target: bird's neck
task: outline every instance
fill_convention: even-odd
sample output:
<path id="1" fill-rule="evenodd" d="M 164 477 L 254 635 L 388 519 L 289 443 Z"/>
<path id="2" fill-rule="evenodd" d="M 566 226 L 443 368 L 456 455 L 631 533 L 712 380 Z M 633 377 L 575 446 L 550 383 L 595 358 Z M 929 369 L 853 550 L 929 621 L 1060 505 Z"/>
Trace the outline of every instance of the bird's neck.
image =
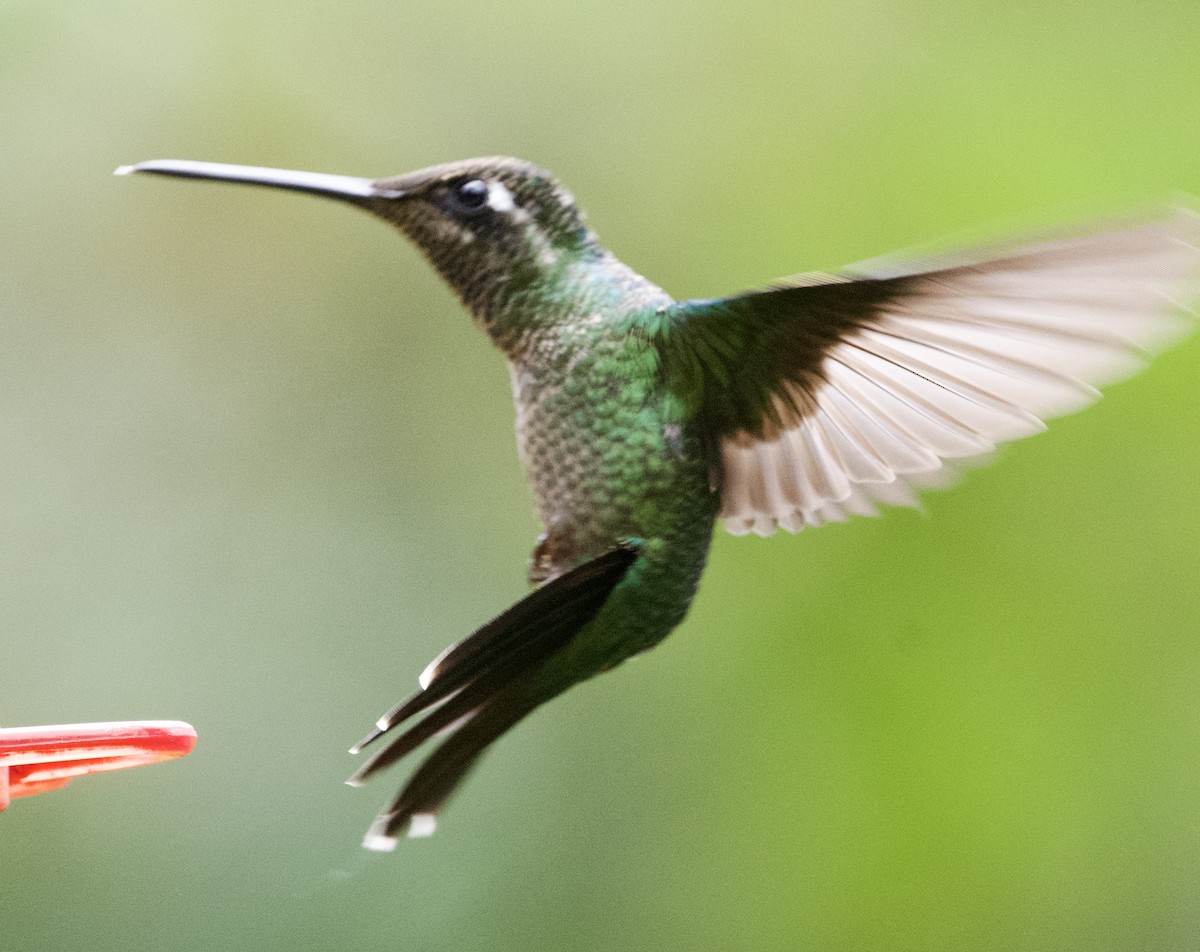
<path id="1" fill-rule="evenodd" d="M 454 285 L 462 301 L 476 321 L 511 362 L 522 362 L 549 336 L 560 337 L 564 331 L 594 328 L 598 331 L 631 308 L 641 306 L 646 298 L 664 296 L 662 292 L 597 245 L 586 249 L 544 253 L 538 260 L 514 267 L 498 268 L 477 273 L 468 285 Z"/>

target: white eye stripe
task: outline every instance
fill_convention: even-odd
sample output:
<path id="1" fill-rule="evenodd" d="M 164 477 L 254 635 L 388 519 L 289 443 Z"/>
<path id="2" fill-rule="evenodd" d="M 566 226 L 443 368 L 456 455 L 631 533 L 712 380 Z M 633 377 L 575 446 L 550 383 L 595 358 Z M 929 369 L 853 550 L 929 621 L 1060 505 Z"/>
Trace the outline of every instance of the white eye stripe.
<path id="1" fill-rule="evenodd" d="M 488 184 L 488 191 L 487 206 L 494 212 L 508 216 L 510 221 L 517 224 L 524 224 L 531 220 L 530 214 L 516 203 L 515 196 L 503 183 L 491 180 Z"/>
<path id="2" fill-rule="evenodd" d="M 488 195 L 487 204 L 493 211 L 505 213 L 513 211 L 517 206 L 511 192 L 503 183 L 496 181 L 488 182 Z"/>

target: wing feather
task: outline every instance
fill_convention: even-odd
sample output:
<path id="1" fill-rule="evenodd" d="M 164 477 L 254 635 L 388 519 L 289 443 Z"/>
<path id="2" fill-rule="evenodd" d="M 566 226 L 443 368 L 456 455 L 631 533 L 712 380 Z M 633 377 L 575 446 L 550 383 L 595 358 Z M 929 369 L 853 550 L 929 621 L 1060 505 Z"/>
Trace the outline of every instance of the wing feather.
<path id="1" fill-rule="evenodd" d="M 875 511 L 881 505 L 916 505 L 916 490 L 950 484 L 962 469 L 988 459 L 998 444 L 1042 431 L 1048 418 L 1077 411 L 1099 397 L 1096 387 L 1127 377 L 1194 324 L 1190 308 L 1200 277 L 1200 224 L 1193 213 L 1179 210 L 1163 220 L 1001 253 L 991 259 L 915 271 L 855 272 L 715 301 L 681 303 L 673 332 L 704 339 L 719 324 L 720 357 L 710 348 L 695 363 L 709 379 L 696 388 L 721 445 L 723 521 L 734 534 L 788 532 Z"/>

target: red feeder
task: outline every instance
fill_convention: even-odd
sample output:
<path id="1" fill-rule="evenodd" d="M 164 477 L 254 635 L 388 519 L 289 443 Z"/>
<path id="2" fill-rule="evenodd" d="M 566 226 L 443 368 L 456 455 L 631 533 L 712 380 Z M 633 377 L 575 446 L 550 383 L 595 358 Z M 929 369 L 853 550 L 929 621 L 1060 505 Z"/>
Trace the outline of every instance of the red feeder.
<path id="1" fill-rule="evenodd" d="M 47 792 L 65 786 L 72 778 L 90 773 L 144 765 L 185 755 L 194 748 L 197 733 L 191 725 L 178 721 L 126 721 L 0 729 L 0 810 L 4 809 L 11 799 Z"/>

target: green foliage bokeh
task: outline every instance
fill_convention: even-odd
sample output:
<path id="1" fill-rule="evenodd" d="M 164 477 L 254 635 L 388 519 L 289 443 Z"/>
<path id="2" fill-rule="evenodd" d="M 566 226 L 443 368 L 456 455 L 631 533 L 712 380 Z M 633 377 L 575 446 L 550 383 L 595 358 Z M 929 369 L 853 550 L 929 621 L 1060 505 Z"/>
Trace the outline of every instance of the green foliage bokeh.
<path id="1" fill-rule="evenodd" d="M 959 3 L 949 0 L 705 3 L 195 2 L 0 2 L 0 536 L 1 724 L 180 717 L 200 730 L 196 753 L 175 764 L 78 781 L 62 793 L 17 802 L 0 817 L 0 946 L 31 952 L 71 950 L 780 950 L 914 952 L 1195 950 L 1200 932 L 1200 514 L 1200 337 L 1183 343 L 1087 413 L 1064 420 L 912 511 L 767 541 L 719 537 L 692 616 L 660 649 L 558 700 L 500 743 L 452 806 L 437 836 L 384 857 L 362 853 L 357 841 L 400 775 L 349 791 L 347 748 L 436 652 L 520 596 L 536 520 L 514 456 L 508 381 L 502 364 L 414 251 L 368 217 L 307 198 L 177 182 L 111 178 L 114 165 L 157 157 L 197 158 L 379 176 L 469 155 L 517 153 L 558 172 L 609 247 L 678 296 L 708 296 L 955 235 L 985 237 L 1200 192 L 1200 5 L 1174 2 Z"/>

